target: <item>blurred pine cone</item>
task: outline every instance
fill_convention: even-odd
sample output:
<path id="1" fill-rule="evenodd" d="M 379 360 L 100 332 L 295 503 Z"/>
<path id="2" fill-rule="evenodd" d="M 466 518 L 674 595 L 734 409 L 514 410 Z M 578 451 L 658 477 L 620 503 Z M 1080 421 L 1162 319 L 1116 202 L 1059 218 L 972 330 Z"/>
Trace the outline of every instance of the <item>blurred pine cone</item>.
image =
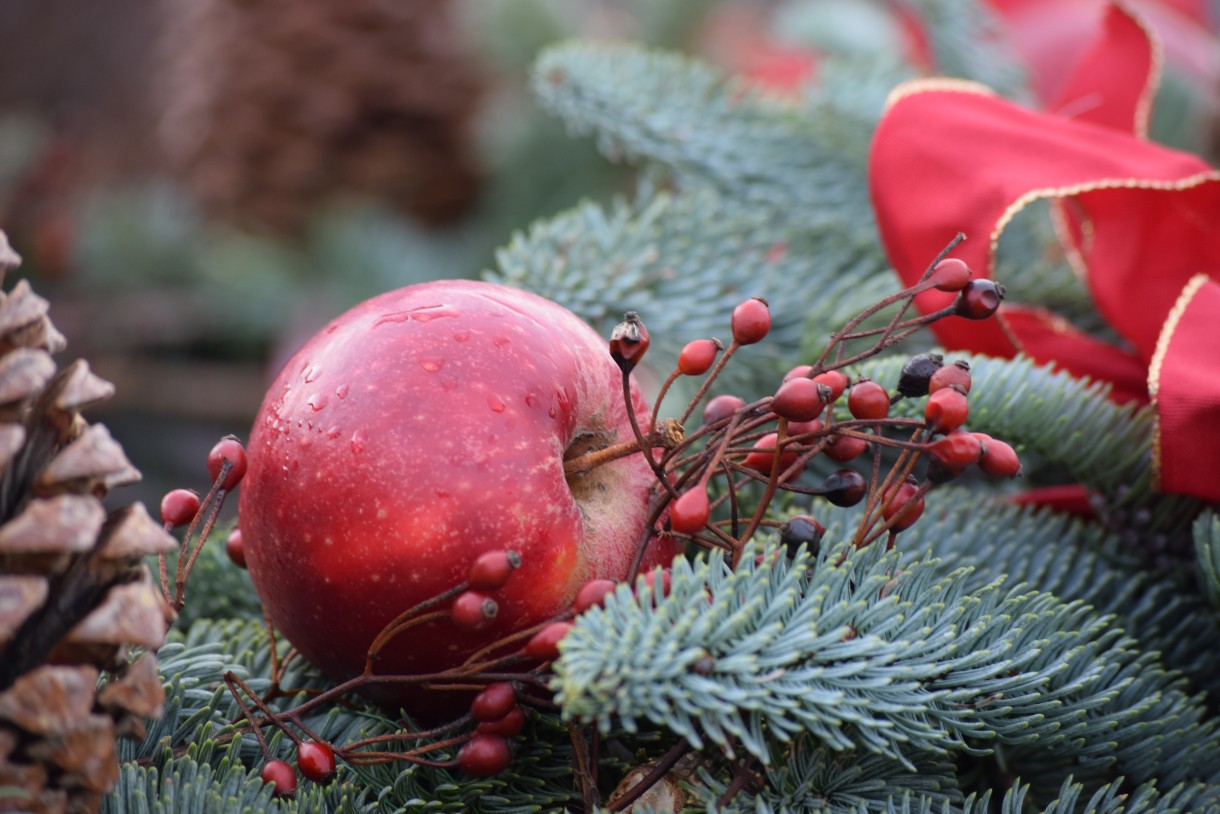
<path id="1" fill-rule="evenodd" d="M 113 386 L 93 375 L 82 359 L 59 371 L 50 354 L 63 349 L 64 340 L 47 317 L 48 304 L 22 280 L 0 298 L 0 789 L 0 811 L 57 812 L 97 811 L 104 793 L 119 779 L 116 736 L 143 736 L 145 718 L 159 714 L 164 698 L 153 652 L 162 642 L 172 615 L 143 562 L 148 555 L 177 548 L 173 539 L 137 504 L 108 513 L 101 501 L 111 488 L 140 478 L 105 427 L 86 423 L 79 410 L 108 397 Z M 0 280 L 21 261 L 0 231 Z M 133 662 L 128 657 L 133 646 L 145 649 Z"/>
<path id="2" fill-rule="evenodd" d="M 380 0 L 195 0 L 166 5 L 166 107 L 160 133 L 176 170 L 211 214 L 230 221 L 284 232 L 299 229 L 319 202 L 351 196 L 388 202 L 430 225 L 447 222 L 462 214 L 474 200 L 479 185 L 470 128 L 483 82 L 460 36 L 451 0 L 387 2 Z"/>

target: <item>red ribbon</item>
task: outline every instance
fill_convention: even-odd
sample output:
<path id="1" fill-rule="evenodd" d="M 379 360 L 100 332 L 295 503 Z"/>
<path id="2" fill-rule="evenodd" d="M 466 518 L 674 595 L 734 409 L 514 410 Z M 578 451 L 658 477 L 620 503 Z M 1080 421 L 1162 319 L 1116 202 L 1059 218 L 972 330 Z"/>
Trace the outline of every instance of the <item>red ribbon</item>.
<path id="1" fill-rule="evenodd" d="M 943 346 L 1009 358 L 1020 352 L 1078 375 L 1111 381 L 1116 400 L 1153 401 L 1159 421 L 1154 448 L 1154 474 L 1162 491 L 1220 500 L 1220 333 L 1220 174 L 1195 156 L 1149 142 L 1143 137 L 1160 65 L 1159 50 L 1146 28 L 1125 9 L 1111 4 L 1100 35 L 1066 85 L 1056 114 L 1029 110 L 999 98 L 980 85 L 951 80 L 922 80 L 897 88 L 875 134 L 870 161 L 870 186 L 881 236 L 893 266 L 907 283 L 917 280 L 928 263 L 958 230 L 970 237 L 955 253 L 979 274 L 994 276 L 995 249 L 1006 225 L 1026 205 L 1040 199 L 1053 201 L 1062 221 L 1066 247 L 1077 258 L 1098 309 L 1127 345 L 1121 348 L 1087 336 L 1046 309 L 1006 303 L 994 319 L 976 323 L 951 317 L 933 326 Z M 916 302 L 924 311 L 944 306 L 952 295 L 929 291 Z"/>

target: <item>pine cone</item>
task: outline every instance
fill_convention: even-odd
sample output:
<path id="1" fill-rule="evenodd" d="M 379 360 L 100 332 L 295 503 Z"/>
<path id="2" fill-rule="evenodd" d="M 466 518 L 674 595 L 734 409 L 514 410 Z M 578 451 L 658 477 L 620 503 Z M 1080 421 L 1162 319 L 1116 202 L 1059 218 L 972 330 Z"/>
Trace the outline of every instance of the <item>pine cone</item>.
<path id="1" fill-rule="evenodd" d="M 79 410 L 110 396 L 113 386 L 92 374 L 83 360 L 58 371 L 51 355 L 65 345 L 47 316 L 48 304 L 22 280 L 0 298 L 0 788 L 0 811 L 93 812 L 119 777 L 116 736 L 143 736 L 145 719 L 159 714 L 164 697 L 153 653 L 162 643 L 172 614 L 142 561 L 149 555 L 176 549 L 176 543 L 139 503 L 108 514 L 101 501 L 111 488 L 141 477 L 104 426 L 87 424 Z M 0 231 L 0 280 L 21 261 Z M 146 650 L 132 662 L 128 657 L 133 646 Z"/>
<path id="2" fill-rule="evenodd" d="M 195 0 L 167 6 L 165 113 L 160 130 L 173 167 L 212 216 L 280 231 L 298 231 L 318 204 L 340 197 L 375 199 L 393 205 L 431 225 L 455 219 L 473 203 L 480 181 L 473 154 L 472 125 L 483 82 L 458 34 L 453 0 L 413 0 L 407 4 L 365 0 L 286 2 L 282 0 Z"/>

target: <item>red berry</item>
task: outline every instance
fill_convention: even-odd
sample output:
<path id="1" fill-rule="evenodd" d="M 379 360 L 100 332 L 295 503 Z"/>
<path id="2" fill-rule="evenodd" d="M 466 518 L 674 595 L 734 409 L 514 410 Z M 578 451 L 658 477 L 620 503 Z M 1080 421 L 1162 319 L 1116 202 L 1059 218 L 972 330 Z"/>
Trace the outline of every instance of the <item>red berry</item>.
<path id="1" fill-rule="evenodd" d="M 822 432 L 824 428 L 823 422 L 817 418 L 809 421 L 790 421 L 787 430 L 790 438 L 795 438 L 799 436 L 814 435 Z M 804 443 L 809 443 L 811 439 L 806 439 Z"/>
<path id="2" fill-rule="evenodd" d="M 624 314 L 624 321 L 618 324 L 611 333 L 609 347 L 611 357 L 623 372 L 630 372 L 643 357 L 650 345 L 649 333 L 637 313 L 633 311 L 629 311 Z"/>
<path id="3" fill-rule="evenodd" d="M 868 442 L 863 439 L 857 437 L 837 435 L 824 447 L 823 452 L 831 459 L 840 462 L 845 462 L 853 460 L 868 450 L 869 446 Z"/>
<path id="4" fill-rule="evenodd" d="M 819 397 L 817 385 L 811 379 L 798 377 L 782 383 L 771 402 L 771 408 L 774 413 L 791 421 L 810 421 L 817 418 L 823 411 L 824 405 Z"/>
<path id="5" fill-rule="evenodd" d="M 302 775 L 313 782 L 320 784 L 328 783 L 334 778 L 336 771 L 336 760 L 333 750 L 327 745 L 311 741 L 303 741 L 298 745 L 297 764 Z"/>
<path id="6" fill-rule="evenodd" d="M 714 363 L 717 355 L 722 348 L 721 342 L 714 339 L 700 339 L 688 342 L 679 354 L 677 365 L 679 370 L 683 375 L 692 376 L 701 375 L 709 370 Z"/>
<path id="7" fill-rule="evenodd" d="M 456 597 L 451 608 L 451 616 L 453 621 L 457 626 L 469 630 L 477 630 L 487 626 L 495 619 L 498 613 L 498 604 L 485 594 L 471 590 L 467 590 Z"/>
<path id="8" fill-rule="evenodd" d="M 259 775 L 263 782 L 273 784 L 273 794 L 278 797 L 290 796 L 296 791 L 297 781 L 295 770 L 283 760 L 270 760 L 264 765 Z"/>
<path id="9" fill-rule="evenodd" d="M 982 433 L 974 433 L 975 437 L 982 443 L 982 455 L 979 461 L 980 469 L 989 475 L 996 477 L 1016 477 L 1021 475 L 1022 469 L 1020 460 L 1014 449 L 1007 443 Z"/>
<path id="10" fill-rule="evenodd" d="M 471 566 L 468 576 L 469 588 L 478 591 L 493 591 L 503 586 L 516 568 L 520 566 L 521 560 L 517 552 L 510 550 L 492 550 L 479 555 Z"/>
<path id="11" fill-rule="evenodd" d="M 225 550 L 228 557 L 239 568 L 246 569 L 247 565 L 242 534 L 240 529 L 234 529 L 227 537 L 225 543 Z"/>
<path id="12" fill-rule="evenodd" d="M 954 306 L 954 314 L 969 319 L 977 320 L 986 319 L 996 312 L 1005 296 L 1005 287 L 989 279 L 973 279 L 960 291 Z"/>
<path id="13" fill-rule="evenodd" d="M 471 714 L 475 721 L 482 722 L 489 722 L 499 720 L 509 713 L 517 704 L 517 691 L 510 682 L 497 682 L 487 686 L 477 694 L 471 705 Z"/>
<path id="14" fill-rule="evenodd" d="M 820 396 L 823 402 L 828 403 L 836 401 L 847 388 L 849 381 L 847 376 L 838 370 L 832 370 L 816 375 L 812 380 L 819 388 Z"/>
<path id="15" fill-rule="evenodd" d="M 942 291 L 959 291 L 968 284 L 972 276 L 972 272 L 965 262 L 956 258 L 946 258 L 936 264 L 929 279 L 933 283 L 935 288 Z"/>
<path id="16" fill-rule="evenodd" d="M 864 476 L 855 470 L 845 468 L 837 470 L 825 479 L 819 489 L 819 494 L 832 504 L 841 507 L 849 507 L 858 504 L 867 493 L 867 481 Z"/>
<path id="17" fill-rule="evenodd" d="M 544 661 L 551 661 L 559 657 L 558 646 L 560 642 L 573 627 L 573 623 L 560 621 L 548 624 L 540 630 L 529 640 L 524 649 L 525 654 L 532 658 Z"/>
<path id="18" fill-rule="evenodd" d="M 916 499 L 918 492 L 917 485 L 909 480 L 901 484 L 892 485 L 886 492 L 882 501 L 882 515 L 887 522 L 906 510 L 900 520 L 890 527 L 891 531 L 902 531 L 915 523 L 924 510 L 924 501 L 922 495 Z M 912 507 L 907 510 L 909 503 Z"/>
<path id="19" fill-rule="evenodd" d="M 872 380 L 861 380 L 851 387 L 848 397 L 848 408 L 852 416 L 857 419 L 868 420 L 876 420 L 885 418 L 888 414 L 890 405 L 890 397 L 886 389 Z"/>
<path id="20" fill-rule="evenodd" d="M 739 409 L 745 406 L 745 401 L 737 396 L 725 394 L 712 398 L 705 407 L 703 414 L 703 424 L 712 424 L 729 417 Z"/>
<path id="21" fill-rule="evenodd" d="M 782 382 L 787 382 L 796 378 L 810 378 L 809 374 L 812 372 L 813 368 L 811 365 L 803 364 L 793 368 L 784 375 Z"/>
<path id="22" fill-rule="evenodd" d="M 732 313 L 731 326 L 734 341 L 741 345 L 747 345 L 759 342 L 767 335 L 771 326 L 771 318 L 767 302 L 759 297 L 754 297 L 737 305 Z"/>
<path id="23" fill-rule="evenodd" d="M 609 579 L 595 579 L 588 582 L 578 591 L 573 604 L 573 609 L 577 614 L 581 614 L 593 607 L 600 607 L 604 605 L 605 598 L 615 590 L 619 583 Z"/>
<path id="24" fill-rule="evenodd" d="M 928 382 L 928 389 L 929 393 L 954 385 L 960 386 L 967 395 L 971 390 L 971 376 L 969 363 L 964 360 L 956 360 L 951 364 L 940 367 L 933 373 Z"/>
<path id="25" fill-rule="evenodd" d="M 693 535 L 702 530 L 708 521 L 710 513 L 710 505 L 705 485 L 699 484 L 680 495 L 670 506 L 670 522 L 672 530 L 681 534 Z"/>
<path id="26" fill-rule="evenodd" d="M 778 433 L 769 433 L 756 441 L 751 452 L 747 456 L 744 461 L 744 465 L 767 474 L 771 472 L 776 453 L 778 442 Z M 779 472 L 783 473 L 797 461 L 800 455 L 789 447 L 785 447 L 784 451 L 780 456 Z"/>
<path id="27" fill-rule="evenodd" d="M 969 408 L 967 396 L 960 388 L 950 386 L 930 394 L 925 410 L 926 425 L 932 433 L 941 433 L 956 429 L 964 424 L 968 416 Z"/>
<path id="28" fill-rule="evenodd" d="M 178 527 L 188 524 L 198 512 L 201 504 L 200 497 L 194 490 L 181 488 L 168 491 L 161 500 L 160 511 L 162 522 L 169 527 Z"/>
<path id="29" fill-rule="evenodd" d="M 507 769 L 511 761 L 511 753 L 507 739 L 501 736 L 492 734 L 477 734 L 459 750 L 457 758 L 458 765 L 468 774 L 480 777 L 494 776 Z"/>
<path id="30" fill-rule="evenodd" d="M 228 460 L 230 467 L 220 487 L 227 491 L 233 489 L 241 481 L 247 469 L 247 456 L 244 448 L 238 439 L 231 435 L 220 440 L 210 451 L 207 460 L 208 472 L 214 483 L 220 478 L 224 462 Z"/>
<path id="31" fill-rule="evenodd" d="M 928 446 L 928 452 L 947 468 L 959 472 L 978 462 L 983 453 L 983 449 L 978 438 L 968 432 L 961 430 L 953 430 Z"/>
<path id="32" fill-rule="evenodd" d="M 477 734 L 497 735 L 506 738 L 514 737 L 521 732 L 525 722 L 525 715 L 520 706 L 514 706 L 506 715 L 498 720 L 479 723 L 475 730 Z"/>

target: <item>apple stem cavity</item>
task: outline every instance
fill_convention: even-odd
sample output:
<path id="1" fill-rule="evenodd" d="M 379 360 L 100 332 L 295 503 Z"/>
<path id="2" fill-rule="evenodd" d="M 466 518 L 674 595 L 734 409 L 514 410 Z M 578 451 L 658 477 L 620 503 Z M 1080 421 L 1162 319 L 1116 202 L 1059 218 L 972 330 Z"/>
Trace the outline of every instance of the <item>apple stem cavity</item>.
<path id="1" fill-rule="evenodd" d="M 564 460 L 564 474 L 569 477 L 584 474 L 602 465 L 639 452 L 646 448 L 662 447 L 667 450 L 675 449 L 684 441 L 685 433 L 681 425 L 675 419 L 664 419 L 655 430 L 644 436 L 643 441 L 632 439 L 580 454 Z"/>

